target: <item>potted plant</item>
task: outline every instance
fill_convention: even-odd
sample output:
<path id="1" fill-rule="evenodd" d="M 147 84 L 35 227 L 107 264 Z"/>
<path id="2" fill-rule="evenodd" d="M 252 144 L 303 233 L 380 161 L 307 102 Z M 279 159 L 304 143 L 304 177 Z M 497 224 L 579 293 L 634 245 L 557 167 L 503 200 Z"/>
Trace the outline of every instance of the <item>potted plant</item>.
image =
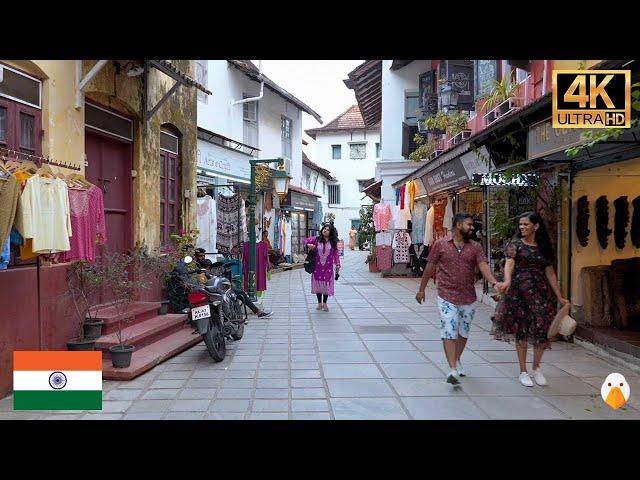
<path id="1" fill-rule="evenodd" d="M 454 137 L 463 131 L 467 130 L 467 125 L 468 119 L 467 115 L 460 112 L 456 112 L 448 116 L 448 121 L 446 130 L 449 137 Z"/>
<path id="2" fill-rule="evenodd" d="M 448 124 L 448 116 L 442 111 L 438 111 L 435 115 L 428 118 L 423 122 L 426 128 L 428 133 L 439 134 L 445 134 Z"/>
<path id="3" fill-rule="evenodd" d="M 148 273 L 157 268 L 158 258 L 148 255 L 144 249 L 138 248 L 127 254 L 116 252 L 107 254 L 104 259 L 104 283 L 113 293 L 117 300 L 113 305 L 116 312 L 117 328 L 116 333 L 118 344 L 109 348 L 113 366 L 117 368 L 126 368 L 130 365 L 135 346 L 124 343 L 128 339 L 123 335 L 127 325 L 132 319 L 129 310 L 130 305 L 135 301 L 141 290 L 150 287 L 153 276 Z"/>
<path id="4" fill-rule="evenodd" d="M 509 105 L 507 104 L 501 105 L 507 100 L 516 96 L 518 84 L 514 82 L 512 82 L 509 76 L 505 76 L 499 81 L 493 79 L 490 92 L 481 98 L 484 102 L 480 110 L 482 112 L 488 112 L 500 104 L 499 115 L 501 115 L 509 111 Z"/>
<path id="5" fill-rule="evenodd" d="M 369 271 L 372 273 L 376 273 L 379 271 L 377 267 L 376 261 L 376 257 L 375 253 L 369 253 L 366 258 L 365 263 L 367 263 L 369 267 Z"/>
<path id="6" fill-rule="evenodd" d="M 78 325 L 78 336 L 69 340 L 66 347 L 70 350 L 94 350 L 96 338 L 100 338 L 103 322 L 96 319 L 97 312 L 92 304 L 94 298 L 104 279 L 97 264 L 93 264 L 86 261 L 78 261 L 72 263 L 67 267 L 66 276 L 67 289 L 63 295 L 72 306 L 71 310 Z"/>

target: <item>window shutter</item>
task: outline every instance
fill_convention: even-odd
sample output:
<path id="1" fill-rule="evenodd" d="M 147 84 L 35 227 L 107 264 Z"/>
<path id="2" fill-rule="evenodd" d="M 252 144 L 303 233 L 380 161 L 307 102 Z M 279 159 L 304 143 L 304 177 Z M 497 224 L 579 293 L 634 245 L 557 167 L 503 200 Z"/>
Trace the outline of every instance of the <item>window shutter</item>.
<path id="1" fill-rule="evenodd" d="M 410 131 L 410 126 L 403 122 L 402 133 L 402 155 L 403 157 L 408 158 L 410 153 L 409 151 L 410 145 L 410 137 L 409 139 Z"/>

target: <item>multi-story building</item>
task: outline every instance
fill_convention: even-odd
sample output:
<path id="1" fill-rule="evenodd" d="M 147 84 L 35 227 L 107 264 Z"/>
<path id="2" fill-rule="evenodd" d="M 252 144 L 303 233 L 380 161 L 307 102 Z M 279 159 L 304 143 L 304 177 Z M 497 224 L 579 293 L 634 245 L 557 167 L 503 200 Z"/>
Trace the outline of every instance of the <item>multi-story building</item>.
<path id="1" fill-rule="evenodd" d="M 381 154 L 380 128 L 376 125 L 366 126 L 358 105 L 354 105 L 323 127 L 307 130 L 306 133 L 315 140 L 314 151 L 314 159 L 319 165 L 330 170 L 336 180 L 328 183 L 326 192 L 327 208 L 325 214 L 332 213 L 335 217 L 334 223 L 341 239 L 348 241 L 347 233 L 352 226 L 358 228 L 360 221 L 359 212 L 363 205 L 371 205 L 371 200 L 363 194 L 363 189 L 370 185 L 375 174 L 375 165 Z"/>
<path id="2" fill-rule="evenodd" d="M 292 178 L 291 190 L 302 187 L 302 113 L 310 114 L 321 123 L 321 116 L 303 102 L 268 78 L 250 60 L 197 60 L 198 80 L 216 93 L 209 97 L 201 95 L 198 99 L 198 182 L 205 187 L 233 184 L 237 191 L 247 191 L 250 180 L 250 159 L 284 159 L 286 170 Z M 296 205 L 287 205 L 289 214 L 295 217 L 298 236 L 303 237 L 306 233 L 309 212 Z M 259 204 L 256 208 L 258 235 L 263 226 L 261 215 L 262 209 L 262 195 L 258 195 Z M 269 222 L 265 228 L 273 243 L 275 222 Z M 298 192 L 296 194 L 309 196 L 308 201 L 315 203 L 315 197 Z"/>

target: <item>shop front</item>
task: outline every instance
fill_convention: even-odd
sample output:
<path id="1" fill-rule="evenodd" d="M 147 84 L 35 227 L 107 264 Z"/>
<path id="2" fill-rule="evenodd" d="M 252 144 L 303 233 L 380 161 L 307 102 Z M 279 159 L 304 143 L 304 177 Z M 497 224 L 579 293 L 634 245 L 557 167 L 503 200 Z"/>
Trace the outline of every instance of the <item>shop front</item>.
<path id="1" fill-rule="evenodd" d="M 239 259 L 242 253 L 242 243 L 247 240 L 247 229 L 246 204 L 250 183 L 250 161 L 256 149 L 200 128 L 198 131 L 197 154 L 198 211 L 199 246 L 207 251 L 207 257 L 216 261 L 216 252 L 228 254 L 232 257 Z M 260 203 L 255 210 L 260 213 L 262 209 Z"/>
<path id="2" fill-rule="evenodd" d="M 312 235 L 316 232 L 313 223 L 314 212 L 317 206 L 317 200 L 320 196 L 299 187 L 291 185 L 285 199 L 280 206 L 281 215 L 288 224 L 287 228 L 290 228 L 290 251 L 289 255 L 300 255 L 304 254 L 304 242 L 306 238 Z"/>

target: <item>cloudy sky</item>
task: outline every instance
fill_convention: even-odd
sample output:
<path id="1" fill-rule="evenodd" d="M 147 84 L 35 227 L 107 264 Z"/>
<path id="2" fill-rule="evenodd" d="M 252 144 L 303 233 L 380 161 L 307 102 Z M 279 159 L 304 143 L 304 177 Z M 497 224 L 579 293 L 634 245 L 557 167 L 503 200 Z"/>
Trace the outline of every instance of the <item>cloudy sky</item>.
<path id="1" fill-rule="evenodd" d="M 343 80 L 347 78 L 347 74 L 357 66 L 364 62 L 364 60 L 262 60 L 263 72 L 276 83 L 308 105 L 322 116 L 323 124 L 328 123 L 350 106 L 356 103 L 354 93 L 344 85 Z M 314 118 L 307 114 L 302 114 L 303 130 L 321 126 Z M 303 132 L 303 138 L 312 142 L 310 138 Z M 257 66 L 258 60 L 252 60 Z M 313 151 L 305 148 L 306 152 Z"/>

